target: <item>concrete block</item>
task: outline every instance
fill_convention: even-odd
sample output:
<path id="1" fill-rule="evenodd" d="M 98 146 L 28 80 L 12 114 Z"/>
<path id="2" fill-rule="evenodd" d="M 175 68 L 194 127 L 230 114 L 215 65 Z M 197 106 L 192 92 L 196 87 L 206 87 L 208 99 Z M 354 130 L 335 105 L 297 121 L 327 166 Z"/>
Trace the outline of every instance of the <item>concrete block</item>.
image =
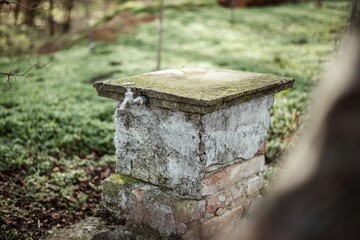
<path id="1" fill-rule="evenodd" d="M 205 175 L 206 171 L 216 170 L 241 159 L 249 159 L 255 156 L 266 140 L 266 133 L 270 123 L 269 109 L 272 103 L 273 96 L 265 96 L 234 106 L 203 115 L 178 112 L 162 109 L 149 109 L 142 107 L 133 107 L 125 114 L 115 114 L 115 127 L 116 131 L 114 140 L 116 148 L 117 164 L 117 172 L 137 178 L 155 185 L 173 189 L 181 195 L 192 198 L 201 198 L 201 180 Z M 231 179 L 235 179 L 238 172 L 242 171 L 246 174 L 240 165 L 238 168 L 229 172 Z M 254 170 L 249 169 L 249 174 Z"/>

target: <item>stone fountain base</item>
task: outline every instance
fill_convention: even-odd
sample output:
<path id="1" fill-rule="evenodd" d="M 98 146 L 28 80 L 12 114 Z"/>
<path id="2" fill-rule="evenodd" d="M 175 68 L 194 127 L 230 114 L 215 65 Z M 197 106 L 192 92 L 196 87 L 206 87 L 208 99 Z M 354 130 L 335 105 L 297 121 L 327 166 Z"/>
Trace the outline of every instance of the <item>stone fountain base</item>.
<path id="1" fill-rule="evenodd" d="M 157 230 L 162 237 L 172 239 L 176 238 L 189 240 L 207 239 L 212 238 L 217 239 L 216 236 L 223 236 L 233 231 L 239 225 L 240 221 L 247 213 L 253 202 L 261 198 L 259 191 L 262 187 L 262 178 L 260 176 L 264 166 L 264 156 L 260 155 L 246 161 L 240 161 L 231 165 L 207 174 L 202 181 L 202 197 L 199 199 L 191 199 L 180 195 L 173 190 L 156 186 L 128 176 L 117 173 L 113 174 L 102 183 L 103 189 L 103 196 L 102 207 L 119 221 L 123 221 L 138 226 L 145 226 Z"/>

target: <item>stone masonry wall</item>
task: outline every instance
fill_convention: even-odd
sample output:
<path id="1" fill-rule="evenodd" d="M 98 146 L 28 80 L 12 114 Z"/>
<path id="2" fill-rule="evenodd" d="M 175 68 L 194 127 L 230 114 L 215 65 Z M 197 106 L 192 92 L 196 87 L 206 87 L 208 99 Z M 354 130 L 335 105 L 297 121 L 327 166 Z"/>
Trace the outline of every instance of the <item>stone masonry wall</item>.
<path id="1" fill-rule="evenodd" d="M 233 164 L 211 172 L 207 173 L 201 182 L 201 199 L 195 199 L 184 198 L 171 189 L 165 189 L 139 180 L 134 178 L 116 173 L 103 182 L 103 199 L 102 206 L 114 216 L 126 219 L 128 223 L 148 226 L 159 231 L 166 239 L 172 239 L 176 236 L 186 240 L 217 239 L 218 235 L 223 236 L 224 232 L 231 231 L 246 213 L 253 202 L 260 196 L 259 192 L 262 186 L 261 172 L 263 171 L 264 163 L 264 155 L 259 155 L 245 161 L 239 160 Z"/>

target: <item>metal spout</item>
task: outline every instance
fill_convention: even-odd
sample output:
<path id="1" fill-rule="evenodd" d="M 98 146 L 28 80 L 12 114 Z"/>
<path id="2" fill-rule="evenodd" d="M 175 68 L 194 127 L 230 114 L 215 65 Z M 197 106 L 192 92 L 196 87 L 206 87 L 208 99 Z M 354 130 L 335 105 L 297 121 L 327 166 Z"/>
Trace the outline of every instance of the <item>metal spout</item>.
<path id="1" fill-rule="evenodd" d="M 131 89 L 134 85 L 134 83 L 124 83 L 122 86 L 126 88 L 127 88 L 127 92 L 125 93 L 125 97 L 123 101 L 120 105 L 118 109 L 119 113 L 123 114 L 124 113 L 126 112 L 126 106 L 129 105 L 137 104 L 138 105 L 146 104 L 148 102 L 148 98 L 145 96 L 140 96 L 134 99 L 133 94 L 133 93 L 131 90 Z"/>

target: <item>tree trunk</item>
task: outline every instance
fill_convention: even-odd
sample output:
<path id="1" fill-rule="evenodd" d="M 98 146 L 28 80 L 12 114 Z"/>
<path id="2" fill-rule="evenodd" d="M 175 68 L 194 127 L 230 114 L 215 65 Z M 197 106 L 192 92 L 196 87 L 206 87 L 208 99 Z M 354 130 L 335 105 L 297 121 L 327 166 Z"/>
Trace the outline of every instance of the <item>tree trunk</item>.
<path id="1" fill-rule="evenodd" d="M 95 45 L 93 39 L 92 33 L 89 22 L 90 22 L 90 15 L 89 4 L 89 0 L 83 0 L 84 7 L 85 13 L 86 28 L 87 32 L 88 46 L 91 52 L 94 52 L 95 50 Z"/>
<path id="2" fill-rule="evenodd" d="M 69 32 L 69 31 L 71 27 L 71 13 L 73 8 L 74 2 L 73 0 L 66 0 L 65 3 L 65 13 L 63 29 L 63 33 Z"/>
<path id="3" fill-rule="evenodd" d="M 159 70 L 161 69 L 161 62 L 162 58 L 161 53 L 162 55 L 163 36 L 163 24 L 164 6 L 164 0 L 161 0 L 160 5 L 160 11 L 158 27 L 158 36 L 157 53 L 157 65 L 156 69 Z"/>
<path id="4" fill-rule="evenodd" d="M 35 23 L 36 11 L 38 6 L 40 2 L 41 1 L 35 0 L 25 0 L 24 5 L 24 7 L 22 7 L 24 16 L 24 24 L 29 26 L 33 26 Z"/>
<path id="5" fill-rule="evenodd" d="M 16 0 L 16 4 L 14 10 L 14 23 L 16 26 L 18 19 L 18 18 L 20 11 L 22 0 Z"/>
<path id="6" fill-rule="evenodd" d="M 1 3 L 0 6 L 0 25 L 2 21 L 2 15 L 1 17 L 3 5 Z"/>
<path id="7" fill-rule="evenodd" d="M 235 7 L 236 9 L 236 0 L 231 0 L 231 10 L 230 23 L 234 24 L 235 22 L 236 15 L 234 14 L 236 14 L 235 10 L 236 12 Z"/>
<path id="8" fill-rule="evenodd" d="M 53 36 L 55 32 L 53 16 L 54 2 L 54 0 L 49 0 L 49 4 L 48 19 L 49 35 L 52 36 Z"/>
<path id="9" fill-rule="evenodd" d="M 316 7 L 319 7 L 319 9 L 322 5 L 322 0 L 316 0 Z"/>

